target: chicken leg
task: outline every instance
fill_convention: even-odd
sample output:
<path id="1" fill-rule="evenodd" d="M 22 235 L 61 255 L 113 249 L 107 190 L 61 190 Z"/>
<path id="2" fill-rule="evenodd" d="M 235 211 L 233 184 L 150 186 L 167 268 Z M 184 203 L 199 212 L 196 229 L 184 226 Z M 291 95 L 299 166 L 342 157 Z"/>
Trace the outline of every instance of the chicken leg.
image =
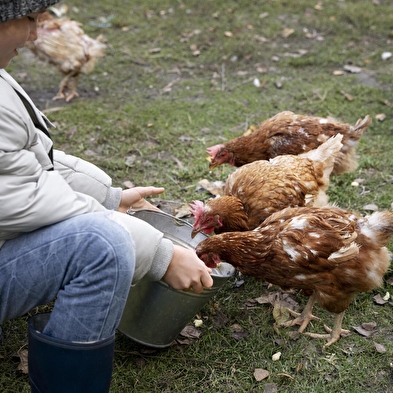
<path id="1" fill-rule="evenodd" d="M 59 90 L 55 97 L 53 97 L 53 100 L 58 100 L 63 99 L 67 102 L 71 101 L 75 96 L 79 96 L 79 95 L 76 91 L 77 82 L 78 82 L 79 75 L 80 74 L 73 71 L 71 71 L 63 78 L 59 86 Z M 68 89 L 70 91 L 68 94 L 64 91 Z"/>
<path id="2" fill-rule="evenodd" d="M 335 315 L 334 325 L 332 330 L 328 326 L 324 325 L 325 330 L 329 333 L 327 334 L 308 333 L 310 332 L 303 333 L 306 335 L 313 338 L 323 338 L 328 339 L 328 342 L 322 347 L 325 348 L 331 345 L 336 342 L 340 339 L 341 335 L 346 335 L 350 333 L 350 332 L 351 331 L 342 329 L 342 322 L 345 312 L 341 312 L 341 313 Z"/>
<path id="3" fill-rule="evenodd" d="M 296 317 L 295 319 L 280 324 L 280 326 L 287 327 L 293 326 L 296 325 L 300 325 L 300 328 L 298 330 L 301 334 L 306 329 L 311 320 L 320 321 L 320 318 L 316 317 L 312 314 L 312 310 L 316 300 L 314 293 L 309 299 L 306 305 L 301 314 L 295 312 L 295 311 L 288 309 L 288 310 L 292 315 Z"/>

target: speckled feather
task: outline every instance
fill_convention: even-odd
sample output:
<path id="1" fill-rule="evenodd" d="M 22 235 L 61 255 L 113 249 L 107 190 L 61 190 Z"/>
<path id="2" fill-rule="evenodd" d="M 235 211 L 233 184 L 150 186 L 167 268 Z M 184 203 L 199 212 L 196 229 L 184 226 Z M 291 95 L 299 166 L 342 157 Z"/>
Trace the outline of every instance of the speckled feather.
<path id="1" fill-rule="evenodd" d="M 201 202 L 193 211 L 195 218 L 194 227 L 208 234 L 213 230 L 205 230 L 214 224 L 214 232 L 219 233 L 254 229 L 271 214 L 286 207 L 307 206 L 325 206 L 328 202 L 328 197 L 326 193 L 330 182 L 330 174 L 334 165 L 335 157 L 341 147 L 341 134 L 330 139 L 315 150 L 308 152 L 304 156 L 286 155 L 279 156 L 269 160 L 261 160 L 242 166 L 229 175 L 224 188 L 224 196 L 208 201 L 203 209 Z M 219 217 L 221 220 L 213 220 L 212 217 Z M 314 159 L 306 158 L 307 154 Z"/>
<path id="2" fill-rule="evenodd" d="M 40 14 L 37 24 L 37 40 L 25 43 L 29 49 L 42 60 L 46 61 L 54 65 L 65 75 L 71 72 L 75 74 L 82 73 L 88 73 L 92 71 L 94 67 L 96 58 L 103 56 L 106 45 L 100 40 L 102 38 L 95 39 L 90 37 L 84 33 L 79 22 L 65 18 L 54 18 L 47 12 Z"/>
<path id="3" fill-rule="evenodd" d="M 206 149 L 211 158 L 211 168 L 226 162 L 238 167 L 257 160 L 266 160 L 284 154 L 298 155 L 316 148 L 329 138 L 339 133 L 343 135 L 343 146 L 336 158 L 333 174 L 337 174 L 354 171 L 357 167 L 356 148 L 362 135 L 371 123 L 371 118 L 368 114 L 363 120 L 359 119 L 355 125 L 339 122 L 318 117 L 298 114 L 288 111 L 283 111 L 261 123 L 255 131 L 248 135 L 235 138 L 221 145 L 217 145 Z"/>
<path id="4" fill-rule="evenodd" d="M 295 288 L 303 290 L 306 295 L 316 294 L 316 299 L 320 306 L 334 313 L 339 313 L 345 310 L 356 293 L 368 291 L 381 285 L 383 276 L 387 271 L 390 261 L 390 253 L 386 247 L 393 234 L 393 212 L 375 212 L 371 216 L 361 217 L 352 212 L 335 207 L 315 208 L 302 207 L 298 208 L 287 208 L 272 215 L 260 226 L 253 231 L 225 233 L 209 237 L 198 245 L 196 249 L 198 255 L 208 266 L 218 256 L 220 260 L 230 263 L 243 274 L 259 278 L 286 289 Z"/>

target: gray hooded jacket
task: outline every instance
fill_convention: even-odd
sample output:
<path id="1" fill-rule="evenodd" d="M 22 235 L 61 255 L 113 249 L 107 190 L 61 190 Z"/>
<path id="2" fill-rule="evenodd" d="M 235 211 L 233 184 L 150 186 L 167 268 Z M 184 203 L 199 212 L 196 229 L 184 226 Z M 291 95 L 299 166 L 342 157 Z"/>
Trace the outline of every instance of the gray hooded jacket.
<path id="1" fill-rule="evenodd" d="M 56 150 L 53 151 L 53 165 L 50 158 L 53 143 L 48 135 L 48 129 L 51 125 L 47 118 L 38 110 L 24 91 L 5 70 L 0 69 L 0 248 L 7 239 L 11 239 L 22 233 L 33 231 L 41 227 L 59 222 L 70 217 L 90 212 L 118 209 L 121 196 L 121 188 L 112 187 L 111 178 L 96 166 L 83 160 Z M 128 230 L 135 244 L 136 256 L 135 282 L 147 274 L 154 280 L 161 279 L 167 269 L 173 254 L 173 244 L 163 237 L 162 233 L 146 223 L 134 217 L 116 212 L 112 213 L 120 224 Z"/>

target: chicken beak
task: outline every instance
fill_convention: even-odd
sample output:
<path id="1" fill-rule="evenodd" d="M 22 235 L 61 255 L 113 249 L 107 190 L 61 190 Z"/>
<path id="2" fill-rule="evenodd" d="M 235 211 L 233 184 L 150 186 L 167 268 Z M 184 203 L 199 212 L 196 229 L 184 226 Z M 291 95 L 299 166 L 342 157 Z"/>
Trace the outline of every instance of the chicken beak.
<path id="1" fill-rule="evenodd" d="M 219 165 L 217 162 L 210 162 L 209 165 L 209 170 L 212 170 Z"/>
<path id="2" fill-rule="evenodd" d="M 191 233 L 191 238 L 193 238 L 201 231 L 198 229 L 193 229 Z"/>

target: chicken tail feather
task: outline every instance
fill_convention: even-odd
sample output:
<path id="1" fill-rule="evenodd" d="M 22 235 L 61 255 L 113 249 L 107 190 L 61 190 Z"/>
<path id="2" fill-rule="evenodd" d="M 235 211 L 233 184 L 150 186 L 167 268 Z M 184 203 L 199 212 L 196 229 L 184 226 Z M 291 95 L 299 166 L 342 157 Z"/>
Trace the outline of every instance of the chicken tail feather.
<path id="1" fill-rule="evenodd" d="M 361 231 L 364 235 L 368 237 L 374 242 L 376 246 L 381 247 L 385 247 L 388 243 L 393 235 L 393 212 L 385 211 L 381 212 L 375 212 L 368 216 L 366 216 L 364 220 L 359 221 Z"/>
<path id="2" fill-rule="evenodd" d="M 372 118 L 368 115 L 366 115 L 364 119 L 358 119 L 358 120 L 354 126 L 351 126 L 349 131 L 352 132 L 358 133 L 361 135 L 362 135 L 368 126 L 371 125 L 372 121 Z"/>
<path id="3" fill-rule="evenodd" d="M 337 134 L 330 138 L 316 149 L 307 152 L 300 155 L 301 157 L 308 158 L 314 161 L 323 163 L 323 170 L 324 174 L 323 178 L 325 184 L 329 184 L 329 179 L 334 167 L 335 162 L 336 158 L 340 151 L 343 145 L 341 142 L 343 137 L 343 134 Z"/>

